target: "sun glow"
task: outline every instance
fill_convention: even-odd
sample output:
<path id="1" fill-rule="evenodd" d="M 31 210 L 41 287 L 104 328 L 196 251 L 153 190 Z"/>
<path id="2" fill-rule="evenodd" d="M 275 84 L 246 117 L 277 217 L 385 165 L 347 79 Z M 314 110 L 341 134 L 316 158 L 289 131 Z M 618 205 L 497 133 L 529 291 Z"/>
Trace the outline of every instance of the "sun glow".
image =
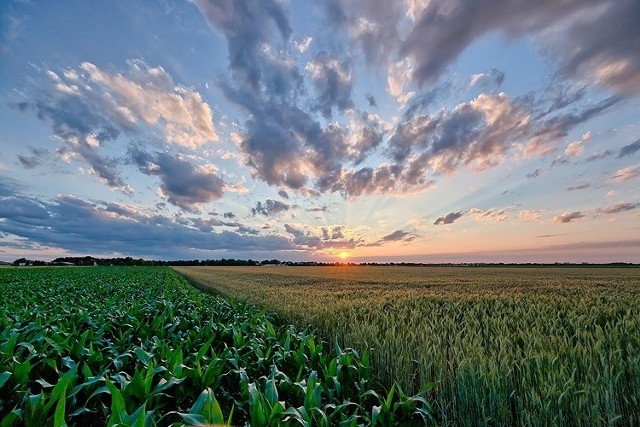
<path id="1" fill-rule="evenodd" d="M 342 260 L 343 258 L 343 260 L 348 258 L 350 253 L 342 251 L 344 252 L 340 252 L 338 255 Z"/>

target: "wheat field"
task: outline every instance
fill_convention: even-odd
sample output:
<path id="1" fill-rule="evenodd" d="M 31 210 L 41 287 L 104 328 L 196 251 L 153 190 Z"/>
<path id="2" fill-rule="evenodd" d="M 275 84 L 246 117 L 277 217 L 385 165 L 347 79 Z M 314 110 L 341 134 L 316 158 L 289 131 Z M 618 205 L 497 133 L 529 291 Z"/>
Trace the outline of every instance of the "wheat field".
<path id="1" fill-rule="evenodd" d="M 467 267 L 323 266 L 319 267 L 181 267 L 176 269 L 197 286 L 274 311 L 285 320 L 300 324 L 309 324 L 328 342 L 358 349 L 371 349 L 372 363 L 383 386 L 388 387 L 395 382 L 411 393 L 425 384 L 434 383 L 431 395 L 439 422 L 448 425 L 639 425 L 640 419 L 640 270 L 631 268 L 545 267 Z"/>

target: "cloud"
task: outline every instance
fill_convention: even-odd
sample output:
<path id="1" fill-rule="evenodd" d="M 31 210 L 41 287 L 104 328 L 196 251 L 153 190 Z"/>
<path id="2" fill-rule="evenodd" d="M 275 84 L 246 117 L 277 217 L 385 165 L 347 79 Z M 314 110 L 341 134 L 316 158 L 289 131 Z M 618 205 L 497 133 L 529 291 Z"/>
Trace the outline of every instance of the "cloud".
<path id="1" fill-rule="evenodd" d="M 640 165 L 632 166 L 618 170 L 614 176 L 608 180 L 611 182 L 620 183 L 632 180 L 640 176 Z"/>
<path id="2" fill-rule="evenodd" d="M 488 71 L 483 73 L 473 74 L 470 79 L 469 84 L 470 87 L 497 88 L 501 86 L 505 77 L 505 73 L 495 68 L 493 68 Z"/>
<path id="3" fill-rule="evenodd" d="M 640 207 L 640 203 L 631 203 L 625 202 L 627 203 L 620 203 L 613 205 L 609 205 L 602 208 L 598 211 L 604 214 L 614 214 L 623 212 L 633 210 Z"/>
<path id="4" fill-rule="evenodd" d="M 414 240 L 416 237 L 416 235 L 412 233 L 401 230 L 397 230 L 393 232 L 384 236 L 379 240 L 382 242 L 388 242 L 403 241 L 408 242 Z"/>
<path id="5" fill-rule="evenodd" d="M 46 247 L 59 248 L 78 253 L 103 254 L 121 253 L 135 256 L 156 257 L 171 259 L 198 251 L 234 251 L 244 253 L 256 251 L 284 251 L 304 248 L 295 246 L 289 239 L 275 235 L 248 235 L 233 231 L 211 231 L 222 224 L 204 221 L 198 218 L 182 218 L 178 220 L 138 206 L 96 201 L 87 201 L 67 196 L 60 196 L 53 200 L 39 200 L 9 187 L 0 188 L 0 233 L 6 233 L 26 240 L 26 244 L 32 247 Z"/>
<path id="6" fill-rule="evenodd" d="M 539 168 L 534 171 L 530 173 L 527 173 L 526 176 L 528 179 L 532 179 L 537 177 L 541 175 L 544 171 L 544 170 Z"/>
<path id="7" fill-rule="evenodd" d="M 323 116 L 328 119 L 332 117 L 332 111 L 334 107 L 340 110 L 345 110 L 353 107 L 353 102 L 351 98 L 351 94 L 353 86 L 352 78 L 351 63 L 347 60 L 341 60 L 325 52 L 321 52 L 316 55 L 312 61 L 307 64 L 305 69 L 309 74 L 318 95 L 316 107 L 320 110 Z"/>
<path id="8" fill-rule="evenodd" d="M 542 217 L 540 213 L 536 211 L 528 210 L 521 210 L 518 214 L 518 219 L 527 222 L 537 222 L 542 221 Z"/>
<path id="9" fill-rule="evenodd" d="M 29 156 L 22 155 L 18 155 L 18 159 L 22 166 L 28 169 L 33 169 L 41 165 L 44 159 L 49 155 L 49 151 L 45 149 L 39 149 L 31 147 L 30 149 L 31 155 Z"/>
<path id="10" fill-rule="evenodd" d="M 503 2 L 497 7 L 487 1 L 472 2 L 441 0 L 428 2 L 398 48 L 402 58 L 406 56 L 416 63 L 411 77 L 416 84 L 421 85 L 435 82 L 446 69 L 466 48 L 483 35 L 496 31 L 511 39 L 529 34 L 540 35 L 534 39 L 541 45 L 542 51 L 556 61 L 558 72 L 580 81 L 585 80 L 611 88 L 621 93 L 640 92 L 640 59 L 634 54 L 640 35 L 635 19 L 640 13 L 640 6 L 631 1 L 611 1 L 598 3 L 573 0 L 562 2 L 549 2 L 542 5 L 512 0 Z"/>
<path id="11" fill-rule="evenodd" d="M 327 240 L 333 240 L 344 239 L 344 231 L 345 227 L 343 226 L 335 226 L 330 229 L 325 227 L 321 227 L 322 233 L 322 239 L 326 241 Z"/>
<path id="12" fill-rule="evenodd" d="M 486 209 L 471 208 L 468 213 L 471 217 L 477 220 L 495 222 L 500 222 L 504 221 L 508 219 L 508 214 L 506 209 L 497 210 L 491 209 Z"/>
<path id="13" fill-rule="evenodd" d="M 374 96 L 370 94 L 366 94 L 365 96 L 368 103 L 370 107 L 374 107 L 377 108 L 378 106 Z"/>
<path id="14" fill-rule="evenodd" d="M 21 111 L 33 111 L 39 119 L 50 124 L 55 138 L 64 144 L 57 151 L 59 157 L 65 161 L 82 160 L 90 165 L 92 173 L 112 188 L 129 189 L 117 170 L 123 159 L 109 157 L 104 154 L 105 147 L 117 140 L 122 133 L 137 137 L 159 137 L 168 142 L 185 147 L 193 147 L 219 139 L 213 126 L 211 109 L 198 92 L 175 83 L 162 67 L 151 68 L 141 60 L 130 60 L 125 74 L 104 71 L 92 63 L 84 62 L 78 67 L 57 72 L 50 70 L 46 71 L 48 78 L 37 87 L 29 100 L 14 105 Z M 19 159 L 25 166 L 34 165 L 37 160 L 35 155 L 31 157 L 24 156 Z"/>
<path id="15" fill-rule="evenodd" d="M 585 159 L 588 162 L 603 159 L 613 154 L 609 149 L 593 154 Z"/>
<path id="16" fill-rule="evenodd" d="M 583 184 L 575 186 L 571 186 L 567 188 L 566 187 L 566 191 L 571 191 L 582 190 L 587 189 L 591 187 L 591 185 L 590 183 L 586 183 L 584 184 Z"/>
<path id="17" fill-rule="evenodd" d="M 289 197 L 288 193 L 284 190 L 279 190 L 278 193 L 279 196 L 285 199 L 289 199 Z"/>
<path id="18" fill-rule="evenodd" d="M 299 247 L 305 247 L 314 251 L 342 249 L 353 249 L 361 242 L 354 239 L 355 238 L 346 239 L 344 235 L 345 226 L 335 226 L 330 230 L 324 227 L 320 229 L 322 236 L 318 235 L 312 230 L 307 230 L 303 229 L 304 226 L 289 224 L 284 224 L 285 231 L 292 236 L 292 243 Z"/>
<path id="19" fill-rule="evenodd" d="M 129 157 L 131 162 L 138 166 L 139 170 L 146 175 L 159 177 L 161 181 L 160 189 L 162 195 L 170 203 L 183 209 L 194 212 L 199 211 L 204 204 L 222 197 L 225 186 L 223 179 L 206 167 L 194 165 L 180 155 L 174 156 L 167 153 L 161 153 L 149 154 L 133 147 L 129 151 Z"/>
<path id="20" fill-rule="evenodd" d="M 578 211 L 574 211 L 576 212 L 566 212 L 562 214 L 555 216 L 554 215 L 553 221 L 558 224 L 571 222 L 571 221 L 586 217 L 586 215 Z"/>
<path id="21" fill-rule="evenodd" d="M 634 142 L 628 145 L 622 147 L 618 155 L 618 158 L 622 158 L 630 155 L 640 150 L 640 139 L 639 139 Z"/>
<path id="22" fill-rule="evenodd" d="M 307 51 L 311 44 L 313 40 L 313 38 L 309 36 L 303 40 L 299 42 L 298 41 L 294 41 L 294 45 L 298 52 L 303 53 Z"/>
<path id="23" fill-rule="evenodd" d="M 252 214 L 255 215 L 273 216 L 287 211 L 291 209 L 292 206 L 280 201 L 270 199 L 266 199 L 264 202 L 258 201 L 255 208 L 252 208 Z"/>
<path id="24" fill-rule="evenodd" d="M 398 162 L 404 161 L 413 151 L 427 155 L 422 160 L 427 162 L 434 173 L 452 173 L 461 166 L 469 166 L 476 170 L 481 170 L 494 166 L 500 162 L 507 152 L 515 148 L 516 142 L 528 134 L 531 114 L 516 103 L 511 101 L 505 93 L 498 94 L 482 94 L 468 103 L 461 103 L 451 110 L 443 109 L 436 115 L 416 115 L 399 123 L 390 139 L 389 143 L 394 160 Z"/>
<path id="25" fill-rule="evenodd" d="M 203 0 L 193 0 L 211 27 L 227 40 L 231 78 L 243 91 L 247 91 L 253 98 L 261 98 L 265 96 L 274 96 L 282 100 L 302 84 L 301 76 L 292 57 L 284 52 L 271 49 L 271 40 L 290 41 L 292 32 L 287 11 L 284 4 L 276 0 L 248 0 L 244 1 L 226 0 L 217 1 Z"/>
<path id="26" fill-rule="evenodd" d="M 444 216 L 439 217 L 435 220 L 433 224 L 436 225 L 444 224 L 444 225 L 448 224 L 452 224 L 458 219 L 463 216 L 463 212 L 461 211 L 457 211 L 459 212 L 453 212 L 449 213 Z"/>

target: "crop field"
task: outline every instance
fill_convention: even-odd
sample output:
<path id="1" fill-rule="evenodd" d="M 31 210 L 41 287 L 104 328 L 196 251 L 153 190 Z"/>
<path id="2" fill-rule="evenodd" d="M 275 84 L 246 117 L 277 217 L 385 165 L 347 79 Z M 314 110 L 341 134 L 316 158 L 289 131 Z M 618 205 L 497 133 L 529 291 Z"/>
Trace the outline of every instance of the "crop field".
<path id="1" fill-rule="evenodd" d="M 275 311 L 285 320 L 297 324 L 311 324 L 323 339 L 360 351 L 371 349 L 371 366 L 387 386 L 396 380 L 405 391 L 415 392 L 424 384 L 435 384 L 428 394 L 437 422 L 447 425 L 640 425 L 640 270 L 636 268 L 486 267 L 478 268 L 446 267 L 344 266 L 340 267 L 185 267 L 175 268 L 198 286 Z"/>
<path id="2" fill-rule="evenodd" d="M 323 344 L 308 330 L 295 327 L 252 305 L 231 302 L 195 289 L 180 275 L 166 267 L 86 267 L 24 268 L 0 269 L 0 426 L 129 426 L 228 425 L 275 426 L 285 424 L 305 426 L 418 425 L 431 422 L 429 404 L 422 395 L 407 395 L 397 386 L 382 391 L 371 374 L 368 353 Z"/>

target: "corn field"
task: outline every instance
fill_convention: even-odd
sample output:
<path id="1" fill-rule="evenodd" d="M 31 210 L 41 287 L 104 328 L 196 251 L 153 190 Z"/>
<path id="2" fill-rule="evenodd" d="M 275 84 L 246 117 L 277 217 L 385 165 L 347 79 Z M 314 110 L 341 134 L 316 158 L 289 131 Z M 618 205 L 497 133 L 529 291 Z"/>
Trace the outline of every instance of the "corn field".
<path id="1" fill-rule="evenodd" d="M 486 267 L 480 268 L 438 267 L 344 266 L 339 267 L 189 267 L 176 269 L 198 286 L 273 310 L 286 321 L 298 324 L 311 324 L 325 340 L 362 351 L 370 348 L 372 366 L 384 385 L 397 383 L 405 390 L 416 393 L 424 384 L 435 384 L 428 395 L 439 423 L 445 425 L 640 425 L 640 270 L 634 268 Z"/>
<path id="2" fill-rule="evenodd" d="M 122 426 L 243 425 L 261 427 L 287 424 L 304 426 L 419 425 L 432 423 L 430 406 L 423 394 L 407 395 L 398 384 L 384 390 L 379 388 L 371 372 L 368 353 L 324 344 L 309 331 L 283 322 L 266 312 L 244 303 L 233 303 L 197 290 L 171 269 L 163 267 L 64 267 L 60 268 L 0 268 L 0 426 Z"/>

